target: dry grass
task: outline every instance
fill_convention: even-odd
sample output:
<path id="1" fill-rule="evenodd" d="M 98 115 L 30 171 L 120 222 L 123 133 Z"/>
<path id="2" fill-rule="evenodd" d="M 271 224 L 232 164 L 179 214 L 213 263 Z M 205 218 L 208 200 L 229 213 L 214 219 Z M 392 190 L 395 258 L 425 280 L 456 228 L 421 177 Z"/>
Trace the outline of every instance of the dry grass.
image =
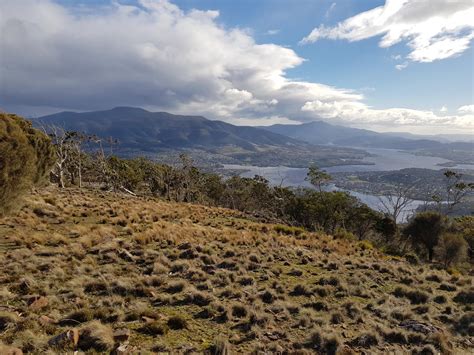
<path id="1" fill-rule="evenodd" d="M 30 198 L 28 205 L 17 216 L 0 219 L 0 342 L 0 348 L 17 347 L 26 352 L 40 353 L 79 350 L 91 352 L 110 352 L 117 344 L 113 336 L 116 329 L 128 329 L 130 333 L 129 345 L 139 351 L 233 353 L 250 353 L 256 350 L 267 352 L 349 354 L 364 351 L 368 353 L 427 353 L 431 351 L 446 353 L 468 353 L 474 351 L 474 330 L 472 277 L 453 276 L 431 267 L 388 257 L 368 245 L 278 225 L 266 225 L 236 211 L 195 205 L 168 203 L 159 200 L 92 191 L 64 190 L 49 188 L 38 192 Z M 75 328 L 80 339 L 76 344 L 67 339 L 52 345 L 50 340 Z"/>

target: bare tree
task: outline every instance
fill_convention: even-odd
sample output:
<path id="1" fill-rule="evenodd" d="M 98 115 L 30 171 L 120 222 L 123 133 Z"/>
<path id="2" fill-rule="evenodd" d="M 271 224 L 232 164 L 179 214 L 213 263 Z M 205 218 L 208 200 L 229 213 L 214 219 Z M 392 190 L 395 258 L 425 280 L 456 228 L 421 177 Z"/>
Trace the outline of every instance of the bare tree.
<path id="1" fill-rule="evenodd" d="M 407 185 L 399 183 L 392 190 L 389 195 L 385 196 L 379 196 L 379 200 L 382 208 L 384 212 L 390 216 L 396 223 L 400 216 L 410 205 L 414 200 L 410 197 L 414 189 L 414 185 Z"/>
<path id="2" fill-rule="evenodd" d="M 68 158 L 69 154 L 68 143 L 69 138 L 66 132 L 63 128 L 54 125 L 47 128 L 53 144 L 55 147 L 56 156 L 56 160 L 54 168 L 52 172 L 56 179 L 60 188 L 65 188 L 65 178 L 66 162 Z"/>

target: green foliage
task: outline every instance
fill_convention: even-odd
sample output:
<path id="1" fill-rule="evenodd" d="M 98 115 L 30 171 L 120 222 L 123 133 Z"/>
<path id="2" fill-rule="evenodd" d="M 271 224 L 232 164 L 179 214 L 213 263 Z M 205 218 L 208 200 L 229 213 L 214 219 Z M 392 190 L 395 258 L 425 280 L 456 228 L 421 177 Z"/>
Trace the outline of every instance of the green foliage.
<path id="1" fill-rule="evenodd" d="M 306 180 L 308 181 L 314 186 L 318 188 L 320 192 L 322 191 L 322 187 L 326 184 L 332 179 L 331 175 L 330 175 L 323 170 L 319 169 L 316 165 L 312 165 L 314 166 L 309 167 Z"/>
<path id="2" fill-rule="evenodd" d="M 446 221 L 444 216 L 437 212 L 428 211 L 430 212 L 423 212 L 418 214 L 408 223 L 403 232 L 404 235 L 409 238 L 417 251 L 422 246 L 426 251 L 429 261 L 433 261 L 434 249 L 438 243 L 439 238 L 445 229 L 446 227 Z"/>
<path id="3" fill-rule="evenodd" d="M 15 208 L 19 206 L 21 196 L 30 188 L 34 185 L 42 182 L 44 178 L 49 172 L 54 162 L 54 151 L 49 139 L 46 135 L 32 127 L 31 123 L 18 116 L 4 113 L 0 113 L 0 215 L 6 214 Z"/>
<path id="4" fill-rule="evenodd" d="M 468 244 L 465 239 L 461 236 L 456 234 L 449 233 L 442 235 L 435 249 L 435 253 L 438 259 L 443 263 L 445 267 L 458 264 L 462 262 L 467 259 Z"/>

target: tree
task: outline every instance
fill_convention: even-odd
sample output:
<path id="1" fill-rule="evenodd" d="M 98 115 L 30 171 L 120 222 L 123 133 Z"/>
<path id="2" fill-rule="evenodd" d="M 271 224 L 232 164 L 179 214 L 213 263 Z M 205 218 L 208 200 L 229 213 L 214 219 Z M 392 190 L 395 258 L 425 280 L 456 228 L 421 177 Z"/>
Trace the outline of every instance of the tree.
<path id="1" fill-rule="evenodd" d="M 448 214 L 452 211 L 455 206 L 462 202 L 462 201 L 466 195 L 474 190 L 474 183 L 467 183 L 462 180 L 463 174 L 454 171 L 448 170 L 443 173 L 446 179 L 446 198 L 447 210 Z"/>
<path id="2" fill-rule="evenodd" d="M 0 216 L 9 212 L 19 205 L 19 201 L 24 193 L 35 184 L 41 183 L 49 172 L 54 162 L 54 150 L 48 136 L 37 130 L 32 127 L 31 123 L 18 116 L 10 114 L 0 113 Z"/>
<path id="3" fill-rule="evenodd" d="M 438 212 L 429 211 L 417 214 L 408 224 L 404 229 L 403 234 L 410 239 L 415 248 L 421 246 L 425 247 L 430 263 L 433 259 L 434 253 L 434 249 L 438 243 L 439 238 L 445 228 L 445 218 Z"/>
<path id="4" fill-rule="evenodd" d="M 415 186 L 411 185 L 407 186 L 401 183 L 397 184 L 388 196 L 380 196 L 379 200 L 384 211 L 386 213 L 396 222 L 398 221 L 401 214 L 403 212 L 409 207 L 413 200 L 410 196 Z"/>
<path id="5" fill-rule="evenodd" d="M 468 245 L 466 241 L 462 236 L 451 233 L 443 234 L 439 240 L 438 244 L 435 248 L 435 253 L 437 257 L 443 264 L 446 268 L 451 265 L 455 265 L 467 259 Z"/>
<path id="6" fill-rule="evenodd" d="M 317 187 L 318 190 L 321 194 L 322 190 L 322 187 L 332 180 L 332 177 L 328 173 L 323 170 L 319 169 L 316 165 L 312 165 L 314 166 L 309 167 L 306 179 L 306 181 L 309 181 L 313 186 Z"/>

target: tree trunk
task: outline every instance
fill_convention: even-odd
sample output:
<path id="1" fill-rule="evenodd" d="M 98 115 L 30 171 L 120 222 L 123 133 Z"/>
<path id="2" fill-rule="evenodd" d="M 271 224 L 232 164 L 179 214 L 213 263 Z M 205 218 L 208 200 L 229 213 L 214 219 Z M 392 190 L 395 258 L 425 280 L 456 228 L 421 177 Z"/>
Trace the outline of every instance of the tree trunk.
<path id="1" fill-rule="evenodd" d="M 65 187 L 64 180 L 64 172 L 62 167 L 60 167 L 58 175 L 58 184 L 60 188 L 64 188 Z"/>

